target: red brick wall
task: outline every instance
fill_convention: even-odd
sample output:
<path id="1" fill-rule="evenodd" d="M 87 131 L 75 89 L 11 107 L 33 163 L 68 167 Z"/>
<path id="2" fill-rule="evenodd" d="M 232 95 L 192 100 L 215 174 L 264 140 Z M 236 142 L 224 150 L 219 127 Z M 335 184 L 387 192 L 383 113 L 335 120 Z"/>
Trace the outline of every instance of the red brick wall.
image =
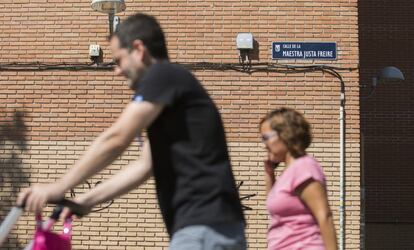
<path id="1" fill-rule="evenodd" d="M 391 65 L 398 67 L 404 72 L 406 82 L 394 84 L 389 82 L 379 85 L 375 93 L 372 97 L 361 102 L 361 131 L 364 137 L 364 159 L 366 199 L 366 249 L 413 249 L 414 241 L 409 235 L 413 235 L 414 216 L 413 215 L 414 197 L 413 193 L 414 189 L 412 178 L 414 171 L 412 166 L 413 158 L 412 150 L 414 146 L 413 136 L 414 132 L 413 120 L 414 114 L 413 104 L 414 89 L 412 85 L 413 79 L 413 61 L 414 53 L 412 49 L 414 42 L 413 22 L 414 18 L 414 2 L 407 0 L 386 1 L 362 0 L 359 4 L 359 27 L 361 74 L 361 83 L 370 83 L 373 75 L 383 67 Z M 361 93 L 365 95 L 368 90 Z"/>
<path id="2" fill-rule="evenodd" d="M 91 70 L 79 72 L 58 71 L 0 72 L 1 134 L 0 150 L 2 169 L 0 217 L 5 215 L 19 190 L 29 184 L 54 180 L 73 164 L 96 136 L 114 121 L 131 96 L 122 79 L 115 77 L 109 72 Z M 166 32 L 171 61 L 182 63 L 197 62 L 238 63 L 238 52 L 235 48 L 235 38 L 238 32 L 252 32 L 258 44 L 258 51 L 253 62 L 271 62 L 271 41 L 319 41 L 338 42 L 338 61 L 278 61 L 298 65 L 325 64 L 341 67 L 358 67 L 357 1 L 342 0 L 334 1 L 320 0 L 313 1 L 127 1 L 127 12 L 120 15 L 122 19 L 138 10 L 157 16 Z M 234 171 L 238 182 L 244 181 L 239 191 L 241 196 L 256 194 L 242 203 L 252 209 L 245 212 L 248 223 L 247 230 L 249 249 L 266 249 L 265 237 L 268 220 L 264 204 L 265 196 L 261 162 L 265 154 L 259 139 L 258 122 L 267 111 L 280 106 L 288 106 L 301 110 L 313 125 L 314 141 L 309 151 L 321 161 L 328 180 L 328 192 L 337 228 L 339 223 L 339 81 L 329 75 L 318 72 L 297 74 L 228 72 L 200 70 L 194 72 L 217 103 L 224 120 Z M 108 34 L 107 16 L 91 11 L 88 1 L 38 0 L 21 0 L 10 3 L 0 3 L 0 47 L 1 62 L 88 63 L 88 44 L 98 43 L 102 46 L 105 62 L 112 61 L 105 38 Z M 151 179 L 148 184 L 117 200 L 108 209 L 92 214 L 74 224 L 74 249 L 159 249 L 169 244 L 159 213 Z M 346 249 L 359 249 L 360 198 L 359 194 L 360 170 L 358 72 L 341 71 L 346 85 Z M 33 232 L 33 215 L 26 214 L 21 220 L 8 241 L 8 249 L 24 246 Z M 135 144 L 114 164 L 92 180 L 93 184 L 108 177 L 140 154 Z M 86 186 L 75 190 L 81 193 Z"/>

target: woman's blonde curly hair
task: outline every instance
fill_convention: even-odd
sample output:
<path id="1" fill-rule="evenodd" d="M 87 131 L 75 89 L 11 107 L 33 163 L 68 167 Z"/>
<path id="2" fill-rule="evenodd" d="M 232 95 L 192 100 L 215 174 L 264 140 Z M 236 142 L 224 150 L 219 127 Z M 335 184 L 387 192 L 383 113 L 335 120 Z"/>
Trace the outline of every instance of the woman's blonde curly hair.
<path id="1" fill-rule="evenodd" d="M 271 129 L 277 132 L 280 139 L 284 142 L 292 156 L 296 158 L 300 157 L 306 154 L 306 150 L 310 145 L 312 140 L 311 129 L 310 125 L 301 113 L 293 109 L 282 107 L 274 110 L 269 113 L 261 120 L 260 125 L 267 121 L 269 121 Z"/>

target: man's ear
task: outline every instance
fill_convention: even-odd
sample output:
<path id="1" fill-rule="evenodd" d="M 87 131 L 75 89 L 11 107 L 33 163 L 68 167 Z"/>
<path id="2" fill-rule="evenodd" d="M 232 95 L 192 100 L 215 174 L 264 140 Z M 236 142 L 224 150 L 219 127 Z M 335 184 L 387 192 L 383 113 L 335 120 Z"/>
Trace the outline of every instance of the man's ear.
<path id="1" fill-rule="evenodd" d="M 145 48 L 145 46 L 141 40 L 137 39 L 138 40 L 134 40 L 132 44 L 133 49 L 134 49 L 141 54 L 142 53 L 144 52 Z"/>

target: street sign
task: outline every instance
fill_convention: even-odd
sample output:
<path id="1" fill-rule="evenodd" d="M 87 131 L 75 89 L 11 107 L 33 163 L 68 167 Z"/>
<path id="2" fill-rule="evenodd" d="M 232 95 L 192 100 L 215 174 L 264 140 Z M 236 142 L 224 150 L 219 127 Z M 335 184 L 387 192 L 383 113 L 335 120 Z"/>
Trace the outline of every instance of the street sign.
<path id="1" fill-rule="evenodd" d="M 296 59 L 319 60 L 337 60 L 337 52 L 336 43 L 320 42 L 272 42 L 272 59 Z"/>

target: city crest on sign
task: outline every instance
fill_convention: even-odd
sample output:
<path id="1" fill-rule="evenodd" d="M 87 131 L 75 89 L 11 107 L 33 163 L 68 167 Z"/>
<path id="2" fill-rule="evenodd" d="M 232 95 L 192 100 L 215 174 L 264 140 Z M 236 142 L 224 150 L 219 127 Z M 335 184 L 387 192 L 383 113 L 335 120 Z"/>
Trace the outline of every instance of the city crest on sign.
<path id="1" fill-rule="evenodd" d="M 275 44 L 275 50 L 276 52 L 280 52 L 280 45 L 279 44 Z"/>

